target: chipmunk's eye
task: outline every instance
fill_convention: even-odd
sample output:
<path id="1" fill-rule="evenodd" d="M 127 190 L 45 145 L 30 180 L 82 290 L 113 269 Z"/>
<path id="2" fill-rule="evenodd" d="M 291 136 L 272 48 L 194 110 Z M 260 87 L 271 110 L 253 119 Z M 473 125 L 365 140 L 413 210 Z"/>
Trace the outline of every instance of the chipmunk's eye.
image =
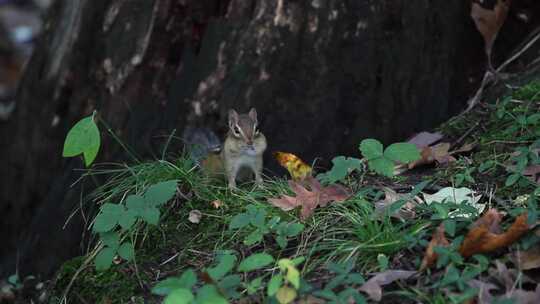
<path id="1" fill-rule="evenodd" d="M 240 136 L 240 128 L 239 130 L 238 126 L 234 126 L 233 131 L 236 136 Z"/>
<path id="2" fill-rule="evenodd" d="M 258 135 L 259 134 L 259 130 L 257 126 L 255 126 L 254 131 L 254 135 Z"/>

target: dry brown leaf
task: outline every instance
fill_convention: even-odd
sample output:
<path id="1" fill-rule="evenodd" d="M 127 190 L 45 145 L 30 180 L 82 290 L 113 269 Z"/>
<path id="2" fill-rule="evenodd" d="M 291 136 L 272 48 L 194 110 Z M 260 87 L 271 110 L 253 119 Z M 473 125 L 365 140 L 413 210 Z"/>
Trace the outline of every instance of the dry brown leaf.
<path id="1" fill-rule="evenodd" d="M 540 165 L 532 165 L 527 167 L 526 167 L 522 173 L 525 176 L 532 181 L 540 185 Z"/>
<path id="2" fill-rule="evenodd" d="M 493 297 L 490 292 L 492 290 L 496 290 L 500 289 L 495 285 L 490 283 L 480 281 L 481 280 L 479 280 L 474 279 L 467 282 L 468 286 L 479 290 L 476 304 L 492 304 L 493 302 Z"/>
<path id="3" fill-rule="evenodd" d="M 409 164 L 408 167 L 410 169 L 423 165 L 432 164 L 436 162 L 440 164 L 444 164 L 456 161 L 449 151 L 450 147 L 450 143 L 441 143 L 430 147 L 424 147 L 421 151 L 421 158 L 418 160 Z"/>
<path id="4" fill-rule="evenodd" d="M 520 215 L 506 232 L 502 233 L 496 233 L 502 215 L 496 209 L 490 209 L 485 215 L 476 222 L 466 236 L 459 250 L 460 254 L 464 257 L 469 257 L 475 254 L 492 252 L 497 249 L 509 246 L 517 240 L 530 229 L 527 223 L 527 213 Z"/>
<path id="5" fill-rule="evenodd" d="M 445 236 L 445 230 L 442 222 L 437 229 L 433 233 L 432 238 L 427 248 L 423 259 L 420 268 L 420 272 L 434 265 L 437 260 L 438 256 L 433 249 L 437 246 L 444 247 L 449 247 L 449 242 Z"/>
<path id="6" fill-rule="evenodd" d="M 437 142 L 443 138 L 442 134 L 438 132 L 433 133 L 427 132 L 422 132 L 417 134 L 408 140 L 406 141 L 415 145 L 419 149 L 429 146 Z"/>
<path id="7" fill-rule="evenodd" d="M 374 203 L 375 211 L 379 214 L 383 214 L 386 209 L 394 203 L 408 195 L 402 194 L 397 194 L 394 190 L 384 186 L 383 190 L 385 194 L 385 198 Z M 414 210 L 417 205 L 417 201 L 421 201 L 417 195 L 414 200 L 410 200 L 405 203 L 400 209 L 397 213 L 392 214 L 391 216 L 400 219 L 411 219 L 417 216 Z"/>
<path id="8" fill-rule="evenodd" d="M 518 264 L 520 269 L 525 270 L 540 268 L 540 245 L 537 245 L 525 251 L 518 251 L 515 255 L 515 259 L 516 264 Z"/>
<path id="9" fill-rule="evenodd" d="M 540 284 L 537 284 L 536 289 L 535 291 L 528 291 L 521 289 L 514 290 L 514 291 L 504 296 L 504 298 L 509 298 L 513 299 L 513 303 L 520 304 L 536 304 L 540 303 Z"/>
<path id="10" fill-rule="evenodd" d="M 407 279 L 418 272 L 414 271 L 396 270 L 388 270 L 377 274 L 362 285 L 359 290 L 364 292 L 373 300 L 379 302 L 382 298 L 382 286 L 390 284 L 398 280 L 403 279 Z"/>
<path id="11" fill-rule="evenodd" d="M 480 4 L 484 1 L 473 0 L 471 8 L 471 16 L 478 30 L 483 36 L 485 43 L 485 51 L 488 58 L 488 64 L 490 69 L 493 69 L 491 62 L 491 56 L 493 45 L 500 30 L 506 19 L 511 1 L 512 0 L 498 0 L 492 10 L 485 8 Z"/>
<path id="12" fill-rule="evenodd" d="M 346 200 L 350 195 L 349 191 L 344 187 L 336 184 L 324 187 L 313 177 L 307 177 L 306 179 L 300 182 L 289 180 L 289 186 L 296 195 L 294 196 L 283 195 L 279 198 L 269 198 L 268 201 L 275 206 L 280 208 L 285 211 L 291 210 L 297 207 L 301 206 L 300 218 L 303 220 L 307 219 L 313 213 L 315 208 L 319 206 L 323 207 L 332 202 L 340 202 Z M 309 191 L 306 187 L 310 189 Z"/>

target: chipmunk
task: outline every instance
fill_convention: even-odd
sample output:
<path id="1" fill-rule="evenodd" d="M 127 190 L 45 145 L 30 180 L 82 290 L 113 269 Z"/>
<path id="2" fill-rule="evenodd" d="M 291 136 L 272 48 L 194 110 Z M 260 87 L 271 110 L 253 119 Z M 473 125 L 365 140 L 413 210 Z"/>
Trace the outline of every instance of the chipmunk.
<path id="1" fill-rule="evenodd" d="M 258 129 L 257 111 L 253 107 L 248 114 L 239 114 L 233 109 L 229 110 L 229 131 L 226 138 L 222 152 L 222 156 L 224 163 L 225 172 L 227 176 L 229 188 L 233 189 L 236 188 L 236 179 L 239 174 L 242 178 L 251 171 L 255 176 L 255 183 L 262 184 L 263 154 L 267 147 L 267 142 L 265 137 Z"/>
<path id="2" fill-rule="evenodd" d="M 192 147 L 190 152 L 193 158 L 207 175 L 218 175 L 225 176 L 228 182 L 229 189 L 236 189 L 236 179 L 244 181 L 254 174 L 255 183 L 262 184 L 263 154 L 267 147 L 267 142 L 265 137 L 258 129 L 257 111 L 253 108 L 246 114 L 239 114 L 233 109 L 229 110 L 228 117 L 228 122 L 229 130 L 221 150 L 217 147 L 214 133 L 206 128 L 190 129 L 186 129 L 184 138 L 188 144 Z"/>

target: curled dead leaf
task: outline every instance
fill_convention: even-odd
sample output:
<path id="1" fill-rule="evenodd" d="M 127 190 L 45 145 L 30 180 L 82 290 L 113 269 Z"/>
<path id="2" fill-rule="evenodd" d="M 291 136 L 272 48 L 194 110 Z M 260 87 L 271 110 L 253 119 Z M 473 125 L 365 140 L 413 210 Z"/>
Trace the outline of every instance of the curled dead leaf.
<path id="1" fill-rule="evenodd" d="M 394 270 L 388 270 L 377 274 L 364 283 L 358 290 L 365 292 L 372 300 L 379 302 L 382 298 L 382 286 L 390 284 L 397 280 L 406 279 L 417 273 L 416 271 Z"/>
<path id="2" fill-rule="evenodd" d="M 469 257 L 475 254 L 492 252 L 497 249 L 509 246 L 516 241 L 530 229 L 527 223 L 527 213 L 525 213 L 516 218 L 514 222 L 506 232 L 500 234 L 496 232 L 499 228 L 499 223 L 502 216 L 496 209 L 490 209 L 487 213 L 474 224 L 472 229 L 467 234 L 459 250 L 460 254 L 464 257 Z"/>
<path id="3" fill-rule="evenodd" d="M 420 132 L 412 137 L 406 141 L 413 144 L 419 149 L 421 149 L 425 147 L 430 146 L 443 138 L 442 134 L 438 132 L 433 133 L 427 132 Z"/>
<path id="4" fill-rule="evenodd" d="M 379 214 L 384 214 L 385 210 L 393 204 L 400 200 L 407 198 L 408 194 L 400 194 L 395 192 L 394 190 L 384 186 L 383 190 L 385 194 L 385 198 L 374 203 L 375 211 Z M 415 209 L 418 203 L 423 201 L 416 195 L 414 198 L 409 200 L 396 212 L 390 215 L 393 217 L 404 220 L 409 219 L 416 217 Z"/>
<path id="5" fill-rule="evenodd" d="M 432 238 L 427 248 L 420 266 L 420 271 L 422 271 L 433 266 L 437 260 L 438 256 L 434 249 L 434 248 L 438 246 L 443 247 L 448 247 L 450 243 L 445 236 L 445 230 L 442 222 L 437 229 L 433 233 Z"/>
<path id="6" fill-rule="evenodd" d="M 540 268 L 540 245 L 536 245 L 529 249 L 524 251 L 520 251 L 516 252 L 514 260 L 518 264 L 520 269 L 525 270 L 535 269 Z"/>
<path id="7" fill-rule="evenodd" d="M 287 169 L 291 176 L 293 180 L 297 181 L 302 180 L 312 175 L 312 168 L 302 160 L 294 154 L 283 152 L 273 152 L 275 158 L 281 166 Z"/>

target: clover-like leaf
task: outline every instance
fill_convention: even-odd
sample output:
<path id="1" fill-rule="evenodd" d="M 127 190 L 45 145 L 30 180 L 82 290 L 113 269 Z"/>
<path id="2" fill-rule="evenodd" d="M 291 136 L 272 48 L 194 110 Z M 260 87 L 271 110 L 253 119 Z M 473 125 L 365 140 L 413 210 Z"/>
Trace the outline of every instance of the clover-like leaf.
<path id="1" fill-rule="evenodd" d="M 141 214 L 142 219 L 148 223 L 149 224 L 153 225 L 157 225 L 159 222 L 160 213 L 159 209 L 152 207 L 151 208 L 147 208 L 143 210 L 145 211 Z"/>
<path id="2" fill-rule="evenodd" d="M 272 276 L 267 286 L 267 292 L 268 296 L 272 296 L 275 295 L 283 283 L 283 276 L 282 274 L 279 274 Z"/>
<path id="3" fill-rule="evenodd" d="M 137 218 L 137 213 L 135 210 L 127 209 L 120 218 L 118 222 L 118 223 L 124 230 L 128 230 L 132 227 L 135 222 Z"/>
<path id="4" fill-rule="evenodd" d="M 246 213 L 242 213 L 235 215 L 231 220 L 229 224 L 229 229 L 237 229 L 242 228 L 248 225 L 249 225 L 251 220 L 249 215 Z"/>
<path id="5" fill-rule="evenodd" d="M 102 233 L 112 230 L 116 226 L 124 211 L 124 207 L 122 205 L 106 203 L 102 206 L 99 214 L 97 215 L 93 225 L 93 229 L 95 232 Z"/>
<path id="6" fill-rule="evenodd" d="M 118 234 L 118 233 L 111 231 L 108 232 L 100 234 L 101 240 L 105 246 L 107 246 L 116 250 L 119 246 L 120 242 L 120 238 Z"/>
<path id="7" fill-rule="evenodd" d="M 175 289 L 184 288 L 189 290 L 197 283 L 197 278 L 195 272 L 190 268 L 185 271 L 180 277 L 174 277 L 168 278 L 160 282 L 152 288 L 152 293 L 158 295 L 166 295 L 170 293 Z"/>
<path id="8" fill-rule="evenodd" d="M 421 157 L 420 153 L 418 149 L 414 144 L 408 143 L 394 143 L 387 147 L 384 152 L 384 157 L 385 157 L 391 160 L 403 163 L 409 163 L 417 160 Z"/>
<path id="9" fill-rule="evenodd" d="M 63 157 L 71 157 L 83 154 L 85 164 L 87 167 L 92 164 L 96 157 L 100 147 L 100 135 L 99 130 L 94 121 L 93 115 L 92 115 L 82 119 L 71 128 L 66 137 L 63 150 Z"/>
<path id="10" fill-rule="evenodd" d="M 163 304 L 188 304 L 193 302 L 194 298 L 195 298 L 193 294 L 190 290 L 183 288 L 179 288 L 181 289 L 176 289 L 171 292 L 164 300 Z"/>
<path id="11" fill-rule="evenodd" d="M 149 187 L 146 191 L 144 195 L 146 202 L 155 206 L 159 206 L 166 203 L 168 201 L 173 198 L 174 194 L 176 193 L 177 181 L 173 180 L 162 182 L 153 185 Z"/>
<path id="12" fill-rule="evenodd" d="M 124 242 L 119 248 L 118 250 L 118 254 L 124 259 L 127 261 L 129 261 L 133 259 L 135 253 L 134 252 L 133 244 L 132 244 L 129 242 Z"/>
<path id="13" fill-rule="evenodd" d="M 108 269 L 111 265 L 114 257 L 116 253 L 116 250 L 112 248 L 106 247 L 102 249 L 101 249 L 99 253 L 97 254 L 95 258 L 95 262 L 96 270 L 100 271 Z"/>
<path id="14" fill-rule="evenodd" d="M 356 158 L 350 157 L 339 156 L 332 159 L 333 166 L 330 171 L 319 175 L 318 177 L 321 181 L 332 184 L 345 178 L 351 171 L 356 169 L 361 171 L 362 167 L 362 163 L 361 160 Z"/>
<path id="15" fill-rule="evenodd" d="M 394 174 L 394 163 L 390 160 L 386 158 L 382 157 L 374 159 L 368 161 L 368 166 L 369 168 L 377 173 L 388 177 L 392 177 Z"/>
<path id="16" fill-rule="evenodd" d="M 225 255 L 220 255 L 218 259 L 219 260 L 218 264 L 214 267 L 207 269 L 207 272 L 210 277 L 215 281 L 217 281 L 224 277 L 226 274 L 232 270 L 236 261 L 236 256 L 235 256 L 231 254 L 223 254 Z"/>
<path id="17" fill-rule="evenodd" d="M 363 156 L 369 160 L 378 158 L 383 156 L 383 147 L 382 143 L 377 140 L 373 139 L 366 139 L 361 142 L 361 143 L 359 148 L 362 153 Z"/>

